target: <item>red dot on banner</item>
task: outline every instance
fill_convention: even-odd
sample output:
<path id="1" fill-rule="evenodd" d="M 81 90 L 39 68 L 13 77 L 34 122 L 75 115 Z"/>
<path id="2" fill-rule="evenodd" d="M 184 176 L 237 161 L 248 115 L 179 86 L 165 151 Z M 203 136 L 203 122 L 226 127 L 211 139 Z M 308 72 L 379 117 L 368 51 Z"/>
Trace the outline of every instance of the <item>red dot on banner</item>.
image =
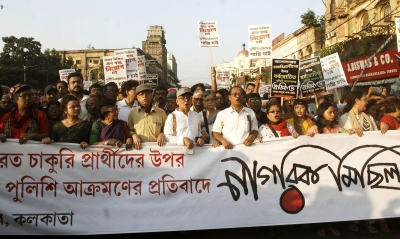
<path id="1" fill-rule="evenodd" d="M 283 192 L 280 199 L 280 205 L 283 211 L 290 214 L 295 214 L 299 212 L 304 208 L 305 202 L 304 196 L 298 188 L 292 185 L 290 185 L 288 189 Z"/>

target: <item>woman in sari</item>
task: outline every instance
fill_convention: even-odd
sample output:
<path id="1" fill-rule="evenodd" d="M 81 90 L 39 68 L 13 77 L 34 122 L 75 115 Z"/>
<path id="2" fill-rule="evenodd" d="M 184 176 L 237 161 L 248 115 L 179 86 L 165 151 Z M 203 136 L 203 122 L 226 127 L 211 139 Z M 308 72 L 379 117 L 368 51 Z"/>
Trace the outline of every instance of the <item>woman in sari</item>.
<path id="1" fill-rule="evenodd" d="M 42 140 L 43 144 L 48 144 L 52 142 L 58 142 L 75 143 L 80 144 L 80 147 L 84 149 L 89 145 L 88 142 L 91 127 L 91 123 L 83 120 L 78 117 L 81 112 L 81 107 L 79 102 L 73 95 L 68 95 L 62 98 L 62 108 L 66 117 L 64 120 L 58 122 L 54 125 L 52 130 L 51 137 L 47 137 Z"/>
<path id="2" fill-rule="evenodd" d="M 220 112 L 220 110 L 216 110 L 216 96 L 214 92 L 215 91 L 205 91 L 203 95 L 203 99 L 204 99 L 203 103 L 204 105 L 205 111 L 202 112 L 202 118 L 201 122 L 202 134 L 208 141 L 205 142 L 210 144 L 214 147 L 218 147 L 220 144 L 220 142 L 215 140 L 210 133 L 211 131 L 212 133 L 213 126 L 218 113 Z"/>
<path id="3" fill-rule="evenodd" d="M 5 142 L 7 138 L 19 139 L 20 144 L 26 143 L 29 140 L 35 140 L 39 141 L 48 136 L 50 132 L 49 122 L 45 112 L 36 109 L 32 107 L 33 93 L 32 95 L 31 89 L 28 85 L 16 84 L 10 92 L 16 106 L 12 108 L 10 112 L 6 113 L 0 120 L 0 141 Z"/>
<path id="4" fill-rule="evenodd" d="M 130 130 L 126 122 L 118 119 L 118 115 L 119 111 L 116 105 L 116 101 L 108 98 L 104 98 L 100 100 L 100 119 L 93 123 L 89 143 L 92 145 L 106 145 L 115 146 L 118 148 L 122 147 L 123 141 L 126 145 L 126 150 L 131 150 L 132 148 L 133 141 L 130 135 Z"/>
<path id="5" fill-rule="evenodd" d="M 293 111 L 294 115 L 293 117 L 286 120 L 287 124 L 288 123 L 295 128 L 296 132 L 300 135 L 307 135 L 308 130 L 315 124 L 311 116 L 307 115 L 307 104 L 304 100 L 300 99 L 296 99 L 294 102 L 294 109 Z"/>
<path id="6" fill-rule="evenodd" d="M 366 94 L 360 91 L 356 90 L 348 93 L 346 98 L 347 104 L 344 108 L 343 111 L 344 114 L 340 117 L 339 122 L 339 126 L 345 129 L 351 134 L 356 134 L 361 137 L 363 135 L 363 131 L 374 131 L 378 130 L 377 126 L 375 123 L 373 118 L 365 113 L 364 112 L 366 109 L 367 103 L 367 99 Z M 382 134 L 386 133 L 389 127 L 386 123 L 381 123 L 381 130 Z"/>
<path id="7" fill-rule="evenodd" d="M 281 104 L 272 103 L 267 105 L 267 115 L 268 121 L 265 125 L 261 125 L 259 129 L 259 131 L 258 138 L 259 138 L 261 142 L 263 142 L 271 138 L 276 138 L 281 137 L 292 136 L 292 137 L 297 139 L 298 135 L 296 131 L 292 126 L 282 119 L 282 109 L 280 105 Z"/>

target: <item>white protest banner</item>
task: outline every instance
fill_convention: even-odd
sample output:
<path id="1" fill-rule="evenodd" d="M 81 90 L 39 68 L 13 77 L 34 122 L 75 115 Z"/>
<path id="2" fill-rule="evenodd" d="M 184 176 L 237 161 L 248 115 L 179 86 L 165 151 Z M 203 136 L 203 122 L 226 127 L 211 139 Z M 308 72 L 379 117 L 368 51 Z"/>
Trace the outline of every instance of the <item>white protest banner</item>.
<path id="1" fill-rule="evenodd" d="M 75 71 L 75 69 L 62 69 L 64 70 L 59 70 L 60 80 L 63 81 L 67 82 L 67 78 L 70 73 L 74 73 Z"/>
<path id="2" fill-rule="evenodd" d="M 265 24 L 263 25 L 257 25 L 249 26 L 248 29 L 249 54 L 249 58 L 252 59 L 259 59 L 272 58 L 272 28 L 271 24 Z"/>
<path id="3" fill-rule="evenodd" d="M 269 85 L 262 85 L 261 87 L 260 85 L 258 92 L 261 97 L 265 94 L 268 93 L 269 93 L 271 86 Z"/>
<path id="4" fill-rule="evenodd" d="M 139 81 L 140 80 L 138 72 L 137 73 L 138 67 L 138 62 L 137 49 L 135 48 L 131 48 L 133 49 L 123 49 L 114 51 L 114 55 L 123 55 L 125 56 L 126 64 L 127 80 L 135 80 Z"/>
<path id="5" fill-rule="evenodd" d="M 216 21 L 198 21 L 199 39 L 200 48 L 201 47 L 218 47 L 219 45 L 219 37 L 217 23 Z"/>
<path id="6" fill-rule="evenodd" d="M 186 155 L 182 146 L 168 144 L 161 148 L 155 143 L 143 143 L 143 149 L 130 151 L 104 146 L 90 146 L 83 150 L 76 144 L 55 143 L 47 145 L 29 140 L 27 144 L 20 145 L 15 138 L 0 144 L 0 235 L 30 234 L 35 235 L 110 234 L 117 233 L 193 230 L 343 221 L 400 217 L 400 207 L 392 205 L 399 201 L 400 178 L 399 166 L 400 158 L 399 131 L 390 131 L 384 135 L 379 132 L 365 132 L 363 137 L 345 134 L 324 134 L 313 137 L 301 136 L 297 139 L 290 137 L 277 138 L 265 143 L 249 146 L 237 145 L 231 150 L 225 150 L 222 146 L 215 148 L 209 146 L 195 147 L 193 155 Z"/>
<path id="7" fill-rule="evenodd" d="M 400 52 L 400 17 L 395 17 L 395 24 L 396 28 L 395 29 L 396 33 L 396 37 L 397 43 L 398 52 Z"/>
<path id="8" fill-rule="evenodd" d="M 143 81 L 147 80 L 146 73 L 146 64 L 145 57 L 143 54 L 142 56 L 138 56 L 138 69 L 137 73 L 139 74 L 139 80 L 143 82 Z"/>
<path id="9" fill-rule="evenodd" d="M 326 91 L 332 90 L 338 88 L 348 85 L 342 66 L 338 53 L 334 53 L 334 54 L 329 55 L 320 59 L 324 79 L 325 83 Z"/>
<path id="10" fill-rule="evenodd" d="M 88 90 L 92 84 L 92 81 L 83 81 L 84 86 L 84 90 Z"/>
<path id="11" fill-rule="evenodd" d="M 116 56 L 104 56 L 103 59 L 105 83 L 113 82 L 117 84 L 119 89 L 121 87 L 122 83 L 126 81 L 127 80 L 126 63 L 125 56 L 123 55 L 120 55 Z"/>
<path id="12" fill-rule="evenodd" d="M 229 90 L 230 88 L 230 71 L 228 70 L 216 70 L 216 76 L 217 90 L 221 89 L 225 89 Z"/>

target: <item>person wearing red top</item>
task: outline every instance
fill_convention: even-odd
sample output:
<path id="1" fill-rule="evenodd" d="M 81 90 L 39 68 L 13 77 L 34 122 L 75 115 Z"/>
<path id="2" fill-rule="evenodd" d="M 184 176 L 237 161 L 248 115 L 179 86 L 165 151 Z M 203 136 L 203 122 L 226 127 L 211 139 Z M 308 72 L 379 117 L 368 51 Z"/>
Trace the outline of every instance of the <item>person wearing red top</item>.
<path id="1" fill-rule="evenodd" d="M 11 138 L 18 139 L 21 144 L 25 143 L 29 140 L 33 140 L 40 141 L 45 137 L 49 136 L 50 130 L 50 126 L 49 121 L 45 112 L 32 108 L 32 103 L 33 95 L 29 86 L 27 85 L 17 84 L 14 88 L 12 95 L 13 99 L 16 104 L 16 106 L 3 116 L 0 121 L 0 141 L 5 142 L 7 138 Z"/>
<path id="2" fill-rule="evenodd" d="M 379 123 L 380 126 L 382 122 L 386 123 L 389 127 L 389 130 L 398 130 L 400 126 L 400 120 L 399 122 L 400 114 L 400 100 L 396 98 L 392 98 L 394 99 L 387 100 L 388 105 L 389 105 L 386 110 L 386 114 L 382 117 Z"/>

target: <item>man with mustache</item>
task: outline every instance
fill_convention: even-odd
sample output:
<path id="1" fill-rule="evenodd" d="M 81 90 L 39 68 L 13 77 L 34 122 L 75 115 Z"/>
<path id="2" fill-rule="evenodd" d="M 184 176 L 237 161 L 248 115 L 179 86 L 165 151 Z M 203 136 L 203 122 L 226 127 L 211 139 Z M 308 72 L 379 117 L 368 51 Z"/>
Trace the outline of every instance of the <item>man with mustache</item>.
<path id="1" fill-rule="evenodd" d="M 167 117 L 165 111 L 152 104 L 152 94 L 153 90 L 150 86 L 143 84 L 136 87 L 135 86 L 135 90 L 139 106 L 134 107 L 130 112 L 128 116 L 128 124 L 133 141 L 133 146 L 138 150 L 142 148 L 141 142 L 157 142 L 160 147 L 165 144 L 164 130 L 164 125 Z"/>
<path id="2" fill-rule="evenodd" d="M 203 146 L 205 142 L 204 138 L 201 133 L 201 119 L 199 114 L 191 110 L 190 109 L 192 102 L 192 93 L 189 88 L 183 87 L 177 91 L 177 101 L 178 106 L 177 110 L 173 111 L 168 117 L 165 124 L 165 135 L 168 142 L 176 143 L 178 145 L 183 145 L 187 147 L 187 149 L 192 149 L 195 143 L 199 146 Z"/>
<path id="3" fill-rule="evenodd" d="M 238 86 L 230 88 L 229 95 L 229 99 L 232 106 L 218 113 L 216 120 L 215 120 L 212 132 L 214 139 L 224 146 L 225 149 L 232 149 L 234 145 L 242 143 L 246 146 L 250 146 L 254 141 L 258 135 L 258 125 L 256 116 L 253 110 L 244 106 L 245 98 L 246 95 L 244 89 Z"/>
<path id="4" fill-rule="evenodd" d="M 168 91 L 166 87 L 162 86 L 157 86 L 154 90 L 153 97 L 153 101 L 154 105 L 164 110 L 166 109 L 167 97 Z"/>
<path id="5" fill-rule="evenodd" d="M 204 108 L 203 101 L 203 91 L 199 90 L 196 90 L 193 94 L 192 101 L 192 105 L 193 105 L 190 109 L 196 112 L 201 114 L 202 116 L 202 112 Z"/>
<path id="6" fill-rule="evenodd" d="M 81 74 L 77 72 L 76 72 L 69 74 L 67 78 L 68 83 L 68 87 L 70 94 L 71 95 L 75 97 L 80 103 L 81 109 L 81 113 L 79 114 L 79 118 L 83 120 L 87 120 L 90 115 L 87 110 L 85 106 L 89 96 L 83 94 L 83 86 L 84 88 L 83 82 L 83 78 Z"/>

